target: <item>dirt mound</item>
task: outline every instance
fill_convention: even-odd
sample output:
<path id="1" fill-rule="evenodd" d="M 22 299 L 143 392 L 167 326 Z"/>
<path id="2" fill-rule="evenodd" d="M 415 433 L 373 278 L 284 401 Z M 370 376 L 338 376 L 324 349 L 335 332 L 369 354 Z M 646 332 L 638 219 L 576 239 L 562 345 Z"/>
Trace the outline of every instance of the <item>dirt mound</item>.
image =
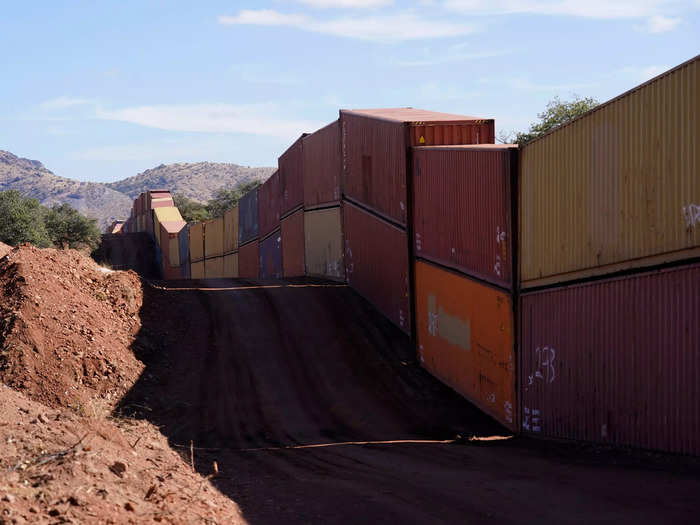
<path id="1" fill-rule="evenodd" d="M 143 368 L 129 348 L 135 334 L 140 328 L 138 313 L 142 300 L 141 282 L 133 272 L 112 272 L 100 268 L 92 259 L 72 250 L 39 249 L 23 245 L 0 261 L 0 381 L 25 393 L 28 397 L 54 407 L 70 407 L 84 412 L 95 398 L 105 400 L 107 404 L 121 397 L 137 379 Z"/>
<path id="2" fill-rule="evenodd" d="M 0 242 L 0 258 L 1 258 L 8 254 L 12 249 L 12 247 Z"/>
<path id="3" fill-rule="evenodd" d="M 55 410 L 29 400 L 17 392 L 0 385 L 0 474 L 0 523 L 44 522 L 49 523 L 130 523 L 158 521 L 172 523 L 243 523 L 238 506 L 213 488 L 208 480 L 195 473 L 169 446 L 158 430 L 148 423 L 130 420 L 81 417 L 68 410 Z"/>

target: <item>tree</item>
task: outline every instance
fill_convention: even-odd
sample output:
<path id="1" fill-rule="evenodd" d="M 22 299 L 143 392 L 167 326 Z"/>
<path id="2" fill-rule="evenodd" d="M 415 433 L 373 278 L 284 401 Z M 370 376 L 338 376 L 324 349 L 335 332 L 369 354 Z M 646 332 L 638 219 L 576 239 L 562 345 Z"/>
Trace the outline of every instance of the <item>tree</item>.
<path id="1" fill-rule="evenodd" d="M 173 198 L 175 206 L 177 207 L 184 220 L 189 223 L 202 221 L 212 218 L 205 204 L 199 202 L 189 198 L 183 194 L 176 194 Z"/>
<path id="2" fill-rule="evenodd" d="M 261 185 L 260 180 L 254 180 L 245 183 L 239 184 L 233 189 L 222 188 L 217 191 L 213 199 L 210 199 L 206 207 L 212 218 L 222 217 L 225 211 L 234 207 L 238 202 L 242 196 Z"/>
<path id="3" fill-rule="evenodd" d="M 39 247 L 47 247 L 51 244 L 49 236 L 45 226 L 45 215 L 47 210 L 39 204 L 38 200 L 24 197 L 18 192 L 14 190 L 0 192 L 0 242 L 15 246 L 28 242 Z"/>
<path id="4" fill-rule="evenodd" d="M 558 97 L 554 97 L 547 105 L 544 111 L 538 114 L 540 121 L 532 124 L 527 132 L 519 132 L 515 134 L 515 142 L 521 145 L 546 133 L 556 127 L 566 123 L 594 108 L 600 104 L 596 99 L 590 97 L 582 98 L 575 94 L 572 101 L 563 101 Z M 500 133 L 499 139 L 503 139 L 503 132 Z"/>
<path id="5" fill-rule="evenodd" d="M 74 248 L 89 247 L 94 250 L 99 244 L 101 238 L 101 234 L 95 219 L 88 218 L 84 216 L 68 204 L 55 204 L 46 214 L 45 224 L 49 237 L 54 245 L 60 248 Z"/>

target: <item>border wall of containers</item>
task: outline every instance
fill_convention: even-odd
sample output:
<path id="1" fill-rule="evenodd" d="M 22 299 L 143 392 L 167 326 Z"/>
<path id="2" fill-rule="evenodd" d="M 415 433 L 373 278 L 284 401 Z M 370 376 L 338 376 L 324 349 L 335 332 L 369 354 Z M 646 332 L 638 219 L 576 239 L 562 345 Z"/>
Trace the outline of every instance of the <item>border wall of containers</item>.
<path id="1" fill-rule="evenodd" d="M 281 220 L 282 253 L 283 271 L 283 277 L 299 277 L 306 275 L 305 266 L 305 246 L 304 217 L 305 213 L 302 209 L 289 215 Z"/>

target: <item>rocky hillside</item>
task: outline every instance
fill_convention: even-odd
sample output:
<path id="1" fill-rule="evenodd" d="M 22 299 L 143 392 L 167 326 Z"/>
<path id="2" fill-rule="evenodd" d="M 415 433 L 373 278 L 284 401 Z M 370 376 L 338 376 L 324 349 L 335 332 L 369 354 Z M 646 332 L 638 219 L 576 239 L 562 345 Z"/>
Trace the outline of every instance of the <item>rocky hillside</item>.
<path id="1" fill-rule="evenodd" d="M 99 224 L 103 228 L 114 220 L 128 216 L 132 201 L 129 197 L 100 183 L 82 182 L 58 176 L 46 168 L 41 162 L 18 157 L 9 152 L 0 150 L 0 191 L 11 190 L 16 190 L 28 197 L 36 198 L 42 205 L 49 206 L 58 203 L 68 203 L 83 214 L 97 219 Z"/>
<path id="2" fill-rule="evenodd" d="M 135 176 L 105 185 L 110 188 L 121 192 L 134 198 L 147 189 L 162 188 L 168 189 L 174 194 L 181 193 L 194 200 L 205 202 L 212 198 L 218 189 L 225 187 L 229 188 L 256 179 L 265 180 L 273 173 L 275 168 L 262 167 L 254 168 L 225 163 L 200 162 L 198 163 L 180 163 L 160 166 L 145 171 Z"/>
<path id="3" fill-rule="evenodd" d="M 68 203 L 86 216 L 96 218 L 102 230 L 114 220 L 127 218 L 134 198 L 147 189 L 168 188 L 175 194 L 181 193 L 194 200 L 205 202 L 212 198 L 216 191 L 224 186 L 229 188 L 254 179 L 264 180 L 272 174 L 275 168 L 251 168 L 234 164 L 203 162 L 162 165 L 126 179 L 112 183 L 82 182 L 55 175 L 40 162 L 19 157 L 9 152 L 0 150 L 0 191 L 16 190 L 26 196 L 35 198 L 46 207 L 58 203 Z"/>

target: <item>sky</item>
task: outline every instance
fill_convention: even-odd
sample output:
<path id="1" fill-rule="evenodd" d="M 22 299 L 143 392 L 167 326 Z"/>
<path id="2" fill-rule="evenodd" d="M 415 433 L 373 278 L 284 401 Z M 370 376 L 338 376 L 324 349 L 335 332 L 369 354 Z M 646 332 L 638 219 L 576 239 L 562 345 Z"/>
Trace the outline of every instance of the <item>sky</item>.
<path id="1" fill-rule="evenodd" d="M 275 166 L 279 155 L 303 132 L 310 132 L 336 119 L 340 108 L 411 107 L 496 119 L 496 131 L 526 130 L 553 97 L 591 96 L 603 102 L 700 53 L 700 0 L 390 0 L 148 1 L 69 1 L 37 0 L 31 3 L 2 1 L 0 33 L 0 149 L 43 162 L 55 174 L 87 181 L 110 182 L 130 176 L 160 164 L 203 161 L 230 162 L 248 166 Z"/>

